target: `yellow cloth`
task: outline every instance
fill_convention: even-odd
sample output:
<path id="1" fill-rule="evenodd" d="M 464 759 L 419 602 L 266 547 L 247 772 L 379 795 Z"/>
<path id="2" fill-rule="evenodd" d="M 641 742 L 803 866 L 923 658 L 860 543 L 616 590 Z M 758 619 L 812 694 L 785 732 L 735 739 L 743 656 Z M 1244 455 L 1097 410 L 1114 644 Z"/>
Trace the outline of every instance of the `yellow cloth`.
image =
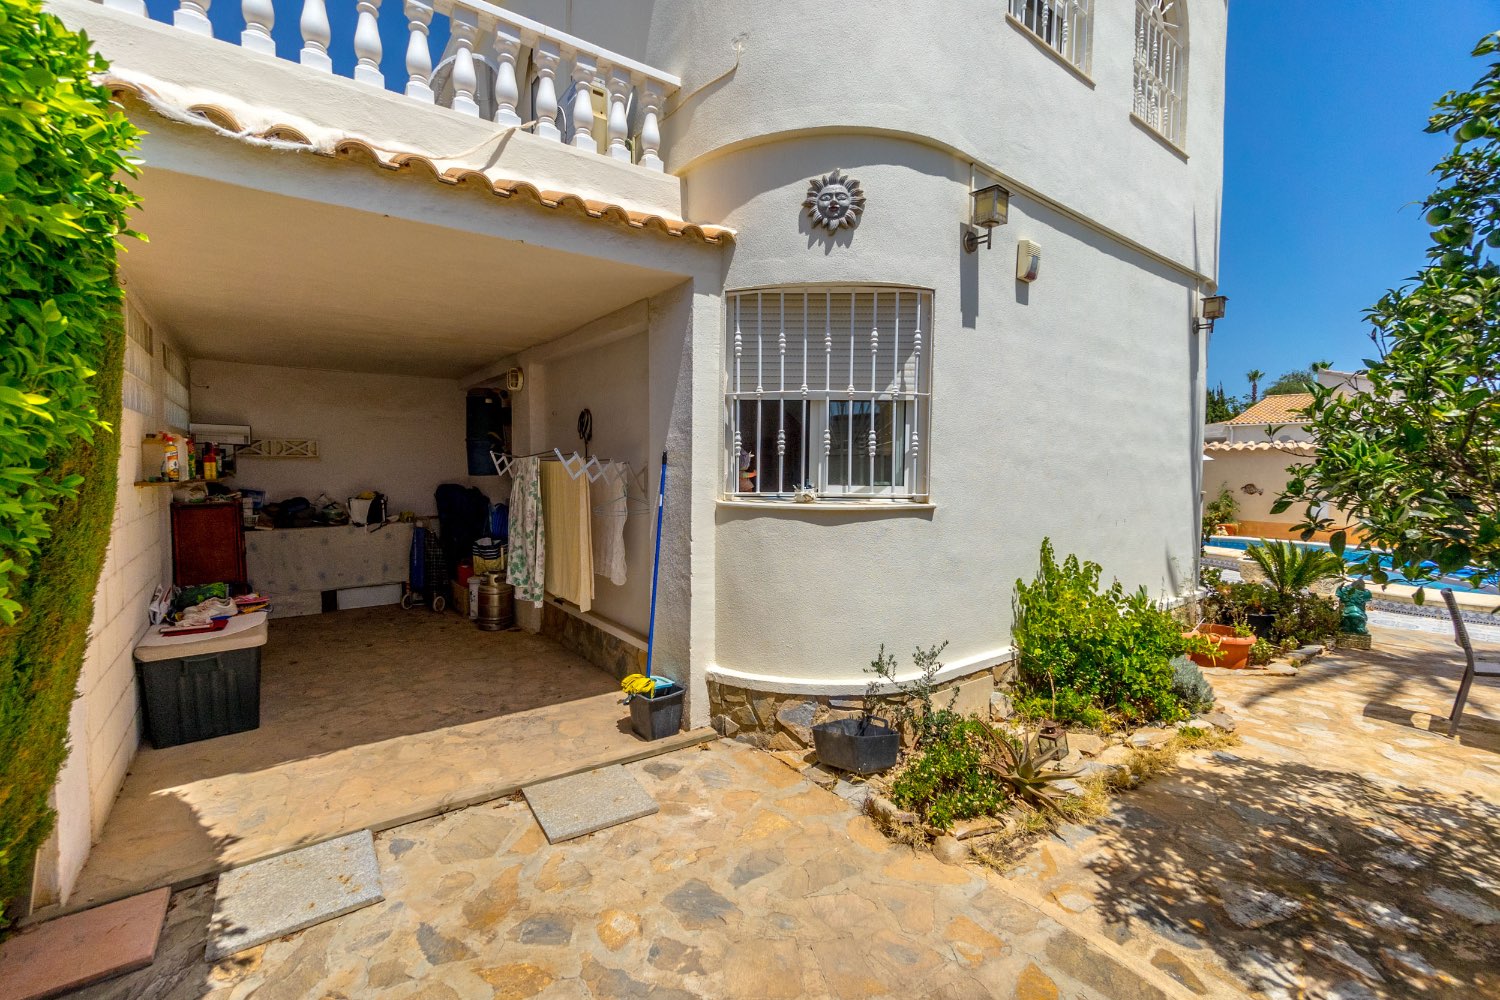
<path id="1" fill-rule="evenodd" d="M 542 504 L 546 541 L 545 564 L 545 588 L 547 592 L 576 604 L 583 611 L 590 610 L 593 596 L 594 574 L 591 534 L 591 511 L 589 485 L 586 477 L 572 478 L 560 462 L 544 461 L 542 465 Z"/>

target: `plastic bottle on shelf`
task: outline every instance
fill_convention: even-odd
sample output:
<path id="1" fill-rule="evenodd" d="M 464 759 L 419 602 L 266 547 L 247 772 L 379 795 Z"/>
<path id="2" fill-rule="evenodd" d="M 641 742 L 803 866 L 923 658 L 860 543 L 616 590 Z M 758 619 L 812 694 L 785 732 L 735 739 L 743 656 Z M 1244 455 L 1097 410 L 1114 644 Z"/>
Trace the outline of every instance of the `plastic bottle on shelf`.
<path id="1" fill-rule="evenodd" d="M 214 447 L 211 442 L 205 448 L 203 460 L 203 471 L 204 479 L 208 481 L 216 481 L 218 477 L 216 456 Z"/>
<path id="2" fill-rule="evenodd" d="M 162 478 L 169 481 L 177 481 L 180 477 L 181 470 L 177 444 L 174 438 L 170 435 L 163 435 L 162 440 L 165 447 L 162 465 Z"/>

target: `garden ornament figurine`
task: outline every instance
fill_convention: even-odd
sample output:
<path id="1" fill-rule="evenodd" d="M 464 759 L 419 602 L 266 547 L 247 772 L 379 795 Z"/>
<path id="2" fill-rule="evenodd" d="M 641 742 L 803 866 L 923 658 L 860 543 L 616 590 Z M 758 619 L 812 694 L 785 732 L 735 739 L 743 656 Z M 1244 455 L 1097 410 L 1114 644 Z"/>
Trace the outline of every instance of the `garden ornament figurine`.
<path id="1" fill-rule="evenodd" d="M 1368 636 L 1368 618 L 1364 606 L 1373 596 L 1365 586 L 1364 581 L 1361 580 L 1338 588 L 1335 595 L 1340 603 L 1341 610 L 1340 629 L 1341 633 L 1348 635 Z"/>

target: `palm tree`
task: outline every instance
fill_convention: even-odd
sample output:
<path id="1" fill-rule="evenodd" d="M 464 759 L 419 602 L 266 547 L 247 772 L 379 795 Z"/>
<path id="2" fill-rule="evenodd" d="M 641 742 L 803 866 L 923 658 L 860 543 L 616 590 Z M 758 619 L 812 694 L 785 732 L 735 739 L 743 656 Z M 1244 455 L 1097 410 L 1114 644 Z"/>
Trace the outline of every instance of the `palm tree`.
<path id="1" fill-rule="evenodd" d="M 1264 541 L 1250 546 L 1247 553 L 1265 573 L 1271 586 L 1283 597 L 1303 591 L 1321 580 L 1345 575 L 1345 562 L 1331 551 L 1317 548 L 1305 548 L 1286 541 Z"/>
<path id="2" fill-rule="evenodd" d="M 1252 406 L 1258 401 L 1258 385 L 1260 380 L 1265 377 L 1265 372 L 1258 369 L 1253 369 L 1246 373 L 1246 377 L 1250 384 L 1250 403 Z"/>

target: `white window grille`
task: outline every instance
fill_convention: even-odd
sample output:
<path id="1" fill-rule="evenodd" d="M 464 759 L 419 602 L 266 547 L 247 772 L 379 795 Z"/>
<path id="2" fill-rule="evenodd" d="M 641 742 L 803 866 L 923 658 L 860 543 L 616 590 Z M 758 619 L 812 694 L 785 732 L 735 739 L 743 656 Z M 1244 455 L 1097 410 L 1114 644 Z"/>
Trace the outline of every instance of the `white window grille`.
<path id="1" fill-rule="evenodd" d="M 1092 0 L 1010 0 L 1010 12 L 1015 19 L 1068 62 L 1086 74 L 1091 73 L 1092 33 Z"/>
<path id="2" fill-rule="evenodd" d="M 1134 112 L 1136 116 L 1179 148 L 1185 143 L 1185 69 L 1182 32 L 1176 9 L 1181 0 L 1136 0 L 1134 75 Z"/>
<path id="3" fill-rule="evenodd" d="M 926 289 L 887 286 L 793 287 L 741 291 L 727 296 L 726 402 L 728 455 L 727 494 L 741 498 L 787 499 L 804 490 L 842 499 L 916 500 L 928 495 L 926 449 L 930 393 L 932 292 Z"/>

